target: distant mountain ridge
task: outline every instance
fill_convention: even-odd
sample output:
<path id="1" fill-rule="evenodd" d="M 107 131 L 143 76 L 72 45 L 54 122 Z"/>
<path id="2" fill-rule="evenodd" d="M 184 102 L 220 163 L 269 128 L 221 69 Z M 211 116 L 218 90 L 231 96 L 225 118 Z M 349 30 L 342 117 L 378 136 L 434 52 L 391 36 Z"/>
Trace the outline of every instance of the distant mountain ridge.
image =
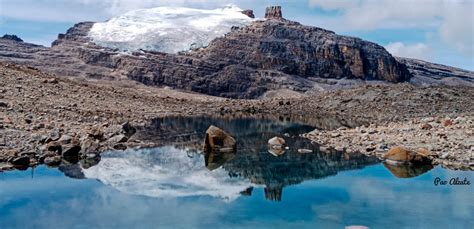
<path id="1" fill-rule="evenodd" d="M 474 76 L 473 72 L 406 58 L 395 58 L 380 45 L 357 38 L 338 35 L 331 31 L 315 27 L 307 26 L 283 18 L 280 7 L 268 7 L 266 14 L 266 20 L 255 20 L 247 26 L 230 28 L 230 32 L 211 41 L 207 47 L 178 53 L 167 53 L 145 50 L 129 53 L 125 53 L 118 49 L 103 47 L 94 43 L 89 35 L 94 22 L 84 22 L 76 24 L 64 34 L 60 34 L 50 48 L 0 38 L 0 60 L 22 62 L 60 75 L 99 79 L 129 79 L 153 86 L 165 86 L 218 96 L 236 98 L 258 98 L 268 91 L 284 89 L 305 93 L 375 82 L 384 83 L 410 82 L 416 85 L 453 85 L 474 86 Z M 245 14 L 254 15 L 248 9 Z"/>

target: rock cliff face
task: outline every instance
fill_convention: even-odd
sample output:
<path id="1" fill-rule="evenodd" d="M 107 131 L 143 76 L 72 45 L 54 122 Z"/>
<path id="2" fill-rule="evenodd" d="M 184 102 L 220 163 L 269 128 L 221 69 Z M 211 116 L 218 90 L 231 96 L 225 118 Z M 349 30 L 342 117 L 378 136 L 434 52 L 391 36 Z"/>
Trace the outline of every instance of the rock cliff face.
<path id="1" fill-rule="evenodd" d="M 127 56 L 119 55 L 111 50 L 104 50 L 87 43 L 87 32 L 93 23 L 81 23 L 76 25 L 65 34 L 61 34 L 53 44 L 53 49 L 71 49 L 81 59 L 88 64 L 115 69 L 130 78 L 148 85 L 169 86 L 219 96 L 239 98 L 256 98 L 268 90 L 286 88 L 303 92 L 313 88 L 313 78 L 341 78 L 371 80 L 382 80 L 392 82 L 403 82 L 411 77 L 404 64 L 399 63 L 381 46 L 355 38 L 340 36 L 330 31 L 301 24 L 283 19 L 280 7 L 270 7 L 266 14 L 267 20 L 257 21 L 244 28 L 236 28 L 224 37 L 216 39 L 206 48 L 176 55 L 150 52 L 137 53 Z"/>
<path id="2" fill-rule="evenodd" d="M 333 32 L 315 27 L 306 26 L 284 19 L 280 7 L 268 7 L 265 20 L 256 21 L 243 28 L 235 28 L 223 37 L 215 39 L 205 48 L 174 54 L 161 53 L 143 50 L 134 53 L 124 54 L 117 50 L 100 47 L 92 42 L 87 34 L 94 23 L 88 22 L 78 23 L 64 34 L 60 34 L 49 48 L 4 39 L 0 39 L 0 59 L 26 63 L 45 70 L 68 76 L 79 76 L 87 78 L 114 79 L 126 78 L 154 86 L 165 86 L 219 96 L 235 98 L 258 98 L 269 90 L 287 89 L 299 92 L 309 92 L 328 80 L 356 80 L 360 81 L 375 80 L 396 83 L 410 80 L 414 74 L 420 74 L 418 70 L 407 69 L 407 64 L 414 68 L 418 67 L 409 61 L 398 61 L 379 45 L 356 38 L 338 35 Z M 244 11 L 245 15 L 252 16 L 254 12 Z M 472 72 L 466 74 L 473 76 Z"/>

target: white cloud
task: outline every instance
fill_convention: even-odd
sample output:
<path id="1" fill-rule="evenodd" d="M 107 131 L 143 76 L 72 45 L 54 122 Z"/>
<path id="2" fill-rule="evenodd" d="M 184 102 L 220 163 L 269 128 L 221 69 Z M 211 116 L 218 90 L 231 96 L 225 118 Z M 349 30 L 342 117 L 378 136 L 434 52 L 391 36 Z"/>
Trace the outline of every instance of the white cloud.
<path id="1" fill-rule="evenodd" d="M 469 5 L 471 6 L 465 7 L 462 5 L 447 5 L 446 15 L 445 19 L 441 25 L 439 29 L 439 33 L 442 41 L 455 48 L 464 54 L 474 59 L 474 4 Z"/>
<path id="2" fill-rule="evenodd" d="M 75 22 L 89 20 L 104 20 L 116 15 L 136 9 L 148 8 L 162 6 L 183 6 L 203 8 L 214 8 L 222 6 L 229 3 L 237 3 L 240 1 L 232 0 L 216 0 L 212 1 L 206 0 L 1 0 L 0 5 L 0 18 L 5 17 L 23 20 L 43 21 L 66 22 Z"/>
<path id="3" fill-rule="evenodd" d="M 328 27 L 342 31 L 377 30 L 375 29 L 411 28 L 436 29 L 441 40 L 451 47 L 471 57 L 474 57 L 474 1 L 468 0 L 399 0 L 395 1 L 391 0 L 365 0 L 345 1 L 323 0 L 309 0 L 309 5 L 313 7 L 319 7 L 325 10 L 333 10 L 338 11 L 338 15 L 328 17 L 322 22 Z"/>
<path id="4" fill-rule="evenodd" d="M 406 57 L 418 59 L 429 60 L 431 59 L 431 50 L 429 46 L 423 43 L 418 43 L 411 45 L 405 45 L 404 43 L 400 42 L 392 42 L 385 46 L 385 47 L 392 55 L 402 57 Z"/>

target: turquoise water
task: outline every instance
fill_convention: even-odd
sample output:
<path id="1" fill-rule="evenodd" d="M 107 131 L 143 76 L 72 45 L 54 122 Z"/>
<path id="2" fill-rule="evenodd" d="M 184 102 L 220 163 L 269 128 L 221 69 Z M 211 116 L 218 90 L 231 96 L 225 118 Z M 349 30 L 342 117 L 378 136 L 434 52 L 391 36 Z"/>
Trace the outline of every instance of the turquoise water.
<path id="1" fill-rule="evenodd" d="M 320 152 L 317 147 L 296 136 L 299 125 L 286 123 L 246 122 L 237 121 L 227 125 L 223 124 L 238 140 L 237 152 L 223 155 L 209 155 L 201 151 L 199 143 L 202 139 L 202 128 L 197 128 L 187 134 L 171 135 L 183 127 L 174 122 L 155 124 L 153 130 L 148 130 L 149 137 L 169 144 L 154 149 L 130 150 L 123 152 L 105 152 L 97 165 L 85 168 L 78 164 L 69 164 L 65 162 L 58 168 L 39 167 L 25 171 L 13 171 L 0 173 L 0 228 L 343 228 L 354 224 L 374 228 L 471 228 L 474 223 L 474 189 L 472 185 L 458 186 L 449 185 L 437 186 L 433 182 L 438 176 L 442 181 L 457 177 L 474 182 L 472 171 L 453 171 L 440 168 L 397 168 L 384 166 L 377 159 L 359 155 L 349 155 L 342 152 Z M 267 151 L 265 143 L 268 137 L 284 133 L 290 149 L 280 156 L 274 156 Z M 300 147 L 313 150 L 313 153 L 303 154 L 296 151 Z M 181 120 L 189 131 L 191 122 Z M 206 126 L 199 120 L 199 126 Z"/>
<path id="2" fill-rule="evenodd" d="M 167 227 L 172 228 L 237 227 L 262 228 L 341 228 L 350 225 L 362 225 L 374 228 L 470 228 L 474 222 L 474 198 L 472 186 L 434 186 L 433 182 L 434 178 L 466 177 L 472 181 L 472 172 L 457 172 L 436 168 L 418 177 L 406 179 L 396 178 L 379 163 L 360 170 L 341 172 L 336 175 L 322 179 L 311 180 L 285 188 L 281 202 L 265 200 L 264 187 L 255 187 L 251 196 L 240 196 L 231 201 L 212 196 L 193 196 L 170 198 L 154 197 L 124 193 L 97 180 L 89 179 L 78 180 L 69 178 L 57 170 L 40 167 L 32 171 L 18 171 L 0 174 L 0 228 L 88 228 L 92 227 L 143 228 Z"/>

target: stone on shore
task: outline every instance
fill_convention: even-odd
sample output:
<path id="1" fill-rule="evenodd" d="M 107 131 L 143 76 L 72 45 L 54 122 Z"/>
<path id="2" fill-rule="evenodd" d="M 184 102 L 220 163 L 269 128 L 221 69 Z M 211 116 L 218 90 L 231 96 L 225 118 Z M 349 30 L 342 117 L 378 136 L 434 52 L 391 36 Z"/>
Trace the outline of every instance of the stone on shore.
<path id="1" fill-rule="evenodd" d="M 46 157 L 44 160 L 44 164 L 50 166 L 56 166 L 60 164 L 61 162 L 61 156 L 52 156 L 50 157 Z"/>
<path id="2" fill-rule="evenodd" d="M 63 146 L 62 156 L 66 158 L 68 157 L 70 158 L 74 158 L 79 157 L 79 152 L 81 151 L 81 147 L 77 145 L 67 145 Z"/>
<path id="3" fill-rule="evenodd" d="M 402 147 L 397 146 L 390 149 L 384 156 L 385 161 L 389 164 L 396 165 L 418 164 L 431 164 L 431 159 L 429 159 L 426 155 L 406 149 Z"/>
<path id="4" fill-rule="evenodd" d="M 15 166 L 24 167 L 25 167 L 29 166 L 30 162 L 30 158 L 27 156 L 20 156 L 22 157 L 15 158 L 11 160 L 11 164 Z"/>

